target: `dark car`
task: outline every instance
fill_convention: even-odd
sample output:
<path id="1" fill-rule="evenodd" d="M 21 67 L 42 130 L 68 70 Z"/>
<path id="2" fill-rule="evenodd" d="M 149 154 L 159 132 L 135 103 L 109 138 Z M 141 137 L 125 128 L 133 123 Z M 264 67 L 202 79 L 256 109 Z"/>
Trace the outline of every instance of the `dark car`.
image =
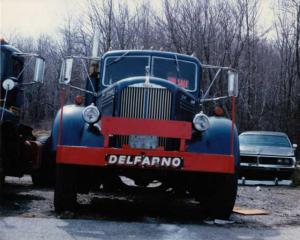
<path id="1" fill-rule="evenodd" d="M 294 151 L 297 146 L 296 143 L 292 145 L 288 137 L 285 133 L 280 132 L 258 131 L 248 131 L 239 135 L 240 145 L 240 154 L 241 166 L 239 176 L 244 179 L 249 179 L 274 180 L 276 181 L 284 179 L 289 179 L 294 171 L 296 166 L 296 160 Z"/>

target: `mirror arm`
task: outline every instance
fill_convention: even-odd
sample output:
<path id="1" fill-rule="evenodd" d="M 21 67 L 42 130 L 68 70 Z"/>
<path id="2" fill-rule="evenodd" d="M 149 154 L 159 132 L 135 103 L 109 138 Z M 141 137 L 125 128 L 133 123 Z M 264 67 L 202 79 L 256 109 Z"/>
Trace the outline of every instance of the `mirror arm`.
<path id="1" fill-rule="evenodd" d="M 85 89 L 71 85 L 68 86 L 71 86 L 69 87 L 80 91 L 82 91 L 92 95 L 96 97 L 98 97 L 98 94 L 95 92 L 89 91 Z M 63 85 L 67 85 L 69 84 L 61 84 Z"/>
<path id="2" fill-rule="evenodd" d="M 207 90 L 202 98 L 203 99 L 205 99 L 209 93 L 210 90 L 216 80 L 222 69 L 223 68 L 219 68 L 217 72 L 214 77 L 214 78 L 209 86 Z"/>
<path id="3" fill-rule="evenodd" d="M 220 96 L 222 97 L 211 98 L 205 99 L 201 99 L 200 102 L 203 103 L 203 102 L 216 101 L 228 98 L 230 96 Z"/>
<path id="4" fill-rule="evenodd" d="M 31 82 L 29 83 L 18 83 L 17 86 L 27 86 L 37 84 L 42 84 L 39 82 Z"/>

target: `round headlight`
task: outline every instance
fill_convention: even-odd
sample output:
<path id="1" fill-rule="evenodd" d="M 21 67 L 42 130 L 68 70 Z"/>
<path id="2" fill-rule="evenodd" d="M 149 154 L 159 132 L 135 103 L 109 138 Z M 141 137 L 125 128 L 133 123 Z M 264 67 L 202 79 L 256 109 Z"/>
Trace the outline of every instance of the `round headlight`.
<path id="1" fill-rule="evenodd" d="M 94 123 L 98 121 L 100 114 L 100 113 L 97 107 L 93 105 L 89 105 L 91 106 L 87 106 L 83 111 L 83 117 L 84 121 L 87 121 L 85 122 L 92 124 L 90 123 Z"/>
<path id="2" fill-rule="evenodd" d="M 199 131 L 204 131 L 208 129 L 210 125 L 208 117 L 204 113 L 200 112 L 201 113 L 196 114 L 193 120 L 194 127 Z"/>

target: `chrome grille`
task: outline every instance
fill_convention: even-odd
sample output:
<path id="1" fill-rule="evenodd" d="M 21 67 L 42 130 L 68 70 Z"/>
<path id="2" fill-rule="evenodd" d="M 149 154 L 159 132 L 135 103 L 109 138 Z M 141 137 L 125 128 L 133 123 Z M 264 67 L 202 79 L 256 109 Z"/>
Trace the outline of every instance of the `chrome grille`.
<path id="1" fill-rule="evenodd" d="M 148 119 L 171 120 L 171 107 L 172 95 L 170 91 L 166 89 L 162 88 L 154 88 L 132 87 L 128 87 L 123 90 L 121 94 L 120 113 L 120 117 L 137 118 Z M 120 147 L 124 144 L 128 144 L 128 137 L 120 137 Z M 159 146 L 166 146 L 166 138 L 159 138 Z"/>
<path id="2" fill-rule="evenodd" d="M 121 100 L 120 117 L 140 118 L 147 119 L 156 119 L 169 120 L 171 117 L 171 98 L 172 96 L 170 91 L 166 89 L 160 88 L 150 88 L 132 87 L 128 87 L 123 90 L 121 94 Z"/>

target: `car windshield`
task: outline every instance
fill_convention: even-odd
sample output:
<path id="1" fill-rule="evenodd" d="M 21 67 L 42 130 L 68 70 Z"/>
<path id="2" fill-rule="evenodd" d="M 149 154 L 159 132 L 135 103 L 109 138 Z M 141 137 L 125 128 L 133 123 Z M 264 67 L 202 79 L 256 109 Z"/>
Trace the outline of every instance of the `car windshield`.
<path id="1" fill-rule="evenodd" d="M 250 145 L 263 146 L 282 147 L 291 147 L 290 143 L 287 137 L 283 136 L 269 135 L 264 135 L 248 134 L 244 134 L 239 136 L 240 144 L 243 145 Z"/>
<path id="2" fill-rule="evenodd" d="M 155 77 L 162 78 L 166 80 L 174 83 L 183 88 L 193 91 L 196 89 L 197 67 L 195 63 L 189 61 L 185 61 L 177 59 L 174 54 L 174 58 L 153 57 L 152 62 L 151 71 L 151 75 Z M 144 76 L 146 75 L 145 67 L 150 65 L 150 56 L 127 56 L 123 56 L 109 57 L 105 59 L 104 81 L 104 85 L 107 86 L 112 84 L 116 82 L 129 77 Z"/>

